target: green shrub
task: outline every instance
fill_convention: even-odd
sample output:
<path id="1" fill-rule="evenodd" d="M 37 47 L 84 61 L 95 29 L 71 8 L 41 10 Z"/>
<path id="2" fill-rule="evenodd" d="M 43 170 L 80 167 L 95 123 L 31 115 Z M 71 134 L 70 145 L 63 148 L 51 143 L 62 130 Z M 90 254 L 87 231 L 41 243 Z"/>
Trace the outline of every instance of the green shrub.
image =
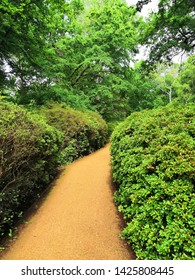
<path id="1" fill-rule="evenodd" d="M 45 117 L 45 121 L 49 124 L 53 126 L 63 133 L 64 137 L 64 152 L 63 150 L 64 163 L 68 163 L 73 161 L 75 159 L 81 157 L 90 153 L 102 147 L 106 143 L 107 137 L 107 127 L 105 122 L 99 114 L 92 112 L 85 111 L 83 112 L 70 108 L 65 105 L 61 104 L 53 103 L 46 106 L 42 106 L 39 112 Z"/>
<path id="2" fill-rule="evenodd" d="M 122 233 L 123 238 L 126 238 L 133 248 L 136 253 L 138 259 L 195 259 L 195 145 L 195 109 L 194 105 L 175 108 L 171 106 L 156 110 L 146 111 L 139 113 L 134 113 L 116 128 L 111 137 L 111 147 L 113 179 L 119 186 L 118 190 L 115 194 L 115 201 L 118 203 L 119 211 L 122 212 L 127 223 L 126 227 Z"/>
<path id="3" fill-rule="evenodd" d="M 119 125 L 120 122 L 118 121 L 111 121 L 107 123 L 108 131 L 108 136 L 111 136 L 112 132 L 113 132 L 117 125 Z"/>
<path id="4" fill-rule="evenodd" d="M 37 112 L 30 113 L 18 106 L 6 103 L 0 102 L 0 238 L 12 230 L 16 221 L 32 204 L 40 195 L 44 189 L 54 177 L 56 175 L 58 166 L 63 163 L 68 163 L 103 146 L 107 139 L 107 126 L 101 117 L 97 113 L 89 112 L 83 112 L 72 109 L 64 105 L 56 104 L 52 104 L 40 108 L 38 115 Z"/>
<path id="5" fill-rule="evenodd" d="M 15 222 L 27 208 L 29 208 L 43 190 L 54 177 L 61 160 L 61 153 L 63 141 L 63 135 L 54 128 L 48 125 L 42 120 L 40 120 L 40 116 L 33 116 L 25 110 L 18 106 L 0 103 L 0 235 L 1 237 L 13 228 Z"/>
<path id="6" fill-rule="evenodd" d="M 85 130 L 87 134 L 91 151 L 94 151 L 100 148 L 106 144 L 108 135 L 108 130 L 106 122 L 103 119 L 98 113 L 90 111 L 87 111 L 83 112 L 87 125 L 87 129 Z"/>

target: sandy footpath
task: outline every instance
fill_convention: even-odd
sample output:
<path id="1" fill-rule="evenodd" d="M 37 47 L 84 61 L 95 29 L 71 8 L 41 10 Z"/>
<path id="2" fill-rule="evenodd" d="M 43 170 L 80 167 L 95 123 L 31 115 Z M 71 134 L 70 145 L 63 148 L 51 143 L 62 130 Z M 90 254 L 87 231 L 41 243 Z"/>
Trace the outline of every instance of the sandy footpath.
<path id="1" fill-rule="evenodd" d="M 26 260 L 111 260 L 117 259 L 122 260 L 132 259 L 133 255 L 126 243 L 118 237 L 122 228 L 122 222 L 113 201 L 113 187 L 111 182 L 109 145 L 106 147 L 69 165 L 57 180 L 55 181 L 54 186 L 46 197 L 41 205 L 28 221 L 20 230 L 16 240 L 12 242 L 10 247 L 4 253 L 1 258 L 4 260 L 17 260 L 21 259 Z"/>

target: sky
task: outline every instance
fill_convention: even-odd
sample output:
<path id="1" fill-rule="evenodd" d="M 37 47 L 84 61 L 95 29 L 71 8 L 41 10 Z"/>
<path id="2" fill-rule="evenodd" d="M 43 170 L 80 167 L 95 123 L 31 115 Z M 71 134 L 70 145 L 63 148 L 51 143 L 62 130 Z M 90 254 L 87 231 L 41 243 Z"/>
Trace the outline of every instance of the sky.
<path id="1" fill-rule="evenodd" d="M 141 15 L 144 17 L 148 16 L 149 13 L 153 11 L 157 11 L 157 5 L 159 1 L 160 0 L 152 0 L 152 3 L 150 3 L 146 5 L 145 4 L 141 12 Z M 127 4 L 132 5 L 137 5 L 135 4 L 139 1 L 137 0 L 126 0 Z"/>

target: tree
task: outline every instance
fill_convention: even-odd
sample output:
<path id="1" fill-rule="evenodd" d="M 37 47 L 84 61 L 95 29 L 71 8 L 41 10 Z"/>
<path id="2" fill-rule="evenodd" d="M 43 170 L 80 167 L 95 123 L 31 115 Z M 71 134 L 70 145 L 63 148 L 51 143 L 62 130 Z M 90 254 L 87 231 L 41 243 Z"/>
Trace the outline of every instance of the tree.
<path id="1" fill-rule="evenodd" d="M 158 91 L 162 92 L 160 93 L 168 97 L 168 101 L 169 103 L 172 102 L 173 96 L 176 92 L 175 88 L 178 76 L 179 70 L 179 66 L 176 64 L 169 66 L 162 64 L 158 64 L 156 68 L 150 75 L 153 83 L 156 88 L 156 91 L 160 90 Z"/>
<path id="2" fill-rule="evenodd" d="M 179 97 L 179 100 L 185 103 L 194 102 L 195 100 L 195 55 L 193 55 L 188 58 L 188 59 L 181 67 L 181 71 L 180 71 L 177 83 L 177 89 Z"/>
<path id="3" fill-rule="evenodd" d="M 63 92 L 66 103 L 70 96 L 85 96 L 87 100 L 88 105 L 99 111 L 104 117 L 108 119 L 113 117 L 114 112 L 118 112 L 118 116 L 122 118 L 127 115 L 127 95 L 130 94 L 128 87 L 130 87 L 131 68 L 130 63 L 137 52 L 139 19 L 134 8 L 128 7 L 125 1 L 120 0 L 110 1 L 105 0 L 103 1 L 97 1 L 95 5 L 89 5 L 91 1 L 87 1 L 87 8 L 78 16 L 74 26 L 74 31 L 69 35 L 62 36 L 55 45 L 53 56 L 53 65 L 50 71 L 53 82 L 52 89 Z"/>
<path id="4" fill-rule="evenodd" d="M 18 65 L 17 65 L 16 61 L 21 60 L 21 56 L 25 57 L 34 66 L 36 63 L 33 57 L 37 50 L 37 46 L 42 47 L 44 40 L 46 25 L 44 14 L 47 15 L 48 8 L 43 1 L 15 1 L 2 1 L 0 8 L 0 18 L 1 22 L 0 33 L 0 63 L 2 67 L 1 72 L 4 77 L 6 76 L 3 67 L 9 65 L 13 72 L 15 71 Z"/>
<path id="5" fill-rule="evenodd" d="M 20 79 L 20 83 L 24 89 L 29 83 L 34 76 L 44 77 L 43 68 L 43 61 L 48 61 L 46 50 L 48 47 L 54 45 L 61 33 L 65 33 L 67 30 L 67 25 L 70 20 L 69 15 L 71 14 L 70 9 L 72 4 L 68 1 L 60 0 L 47 0 L 43 1 L 35 0 L 26 0 L 22 1 L 18 0 L 12 1 L 3 0 L 0 6 L 0 19 L 1 23 L 0 32 L 0 86 L 2 86 L 11 78 Z M 73 1 L 76 6 L 78 1 Z M 7 68 L 9 71 L 5 72 Z"/>
<path id="6" fill-rule="evenodd" d="M 145 25 L 145 35 L 141 37 L 141 42 L 149 46 L 150 50 L 150 62 L 163 61 L 171 61 L 172 57 L 181 52 L 193 53 L 195 46 L 195 2 L 192 0 L 159 0 L 158 8 L 158 12 L 151 14 L 147 21 Z M 152 1 L 150 0 L 142 0 L 137 2 L 137 10 L 140 11 L 144 5 Z"/>
<path id="7" fill-rule="evenodd" d="M 128 104 L 131 104 L 132 111 L 140 111 L 144 109 L 148 109 L 157 108 L 161 106 L 165 106 L 176 95 L 175 84 L 176 84 L 178 68 L 177 65 L 172 66 L 172 67 L 160 64 L 156 66 L 155 70 L 149 72 L 148 74 L 148 69 L 145 68 L 145 63 L 143 60 L 135 63 L 134 68 L 131 74 L 130 84 L 128 90 L 130 92 L 129 97 Z"/>

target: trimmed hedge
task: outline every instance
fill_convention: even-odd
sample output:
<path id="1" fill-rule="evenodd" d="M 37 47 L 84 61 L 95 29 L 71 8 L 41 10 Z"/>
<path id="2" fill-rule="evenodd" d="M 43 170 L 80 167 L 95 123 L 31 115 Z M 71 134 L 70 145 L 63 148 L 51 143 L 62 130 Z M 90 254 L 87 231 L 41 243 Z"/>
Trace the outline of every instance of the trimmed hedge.
<path id="1" fill-rule="evenodd" d="M 57 168 L 61 161 L 61 154 L 63 143 L 63 134 L 54 128 L 48 125 L 42 120 L 40 120 L 40 116 L 33 116 L 25 110 L 18 106 L 11 104 L 4 104 L 0 103 L 0 237 L 1 237 L 8 233 L 11 234 L 14 225 L 16 221 L 29 206 L 38 198 L 40 194 L 57 173 Z"/>
<path id="2" fill-rule="evenodd" d="M 94 112 L 82 111 L 75 110 L 63 104 L 53 103 L 46 106 L 42 106 L 38 113 L 44 116 L 46 122 L 54 127 L 63 133 L 64 137 L 64 149 L 63 153 L 64 163 L 68 163 L 74 160 L 90 153 L 104 146 L 107 140 L 107 126 L 105 122 L 100 115 Z"/>
<path id="3" fill-rule="evenodd" d="M 119 187 L 115 195 L 115 200 L 118 205 L 119 211 L 123 213 L 124 218 L 127 222 L 126 228 L 122 231 L 122 237 L 128 240 L 135 252 L 138 259 L 159 259 L 163 260 L 168 259 L 195 259 L 195 117 L 195 105 L 190 105 L 176 108 L 169 106 L 161 109 L 134 113 L 116 128 L 111 137 L 111 144 L 112 166 L 113 178 Z"/>

